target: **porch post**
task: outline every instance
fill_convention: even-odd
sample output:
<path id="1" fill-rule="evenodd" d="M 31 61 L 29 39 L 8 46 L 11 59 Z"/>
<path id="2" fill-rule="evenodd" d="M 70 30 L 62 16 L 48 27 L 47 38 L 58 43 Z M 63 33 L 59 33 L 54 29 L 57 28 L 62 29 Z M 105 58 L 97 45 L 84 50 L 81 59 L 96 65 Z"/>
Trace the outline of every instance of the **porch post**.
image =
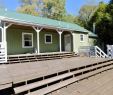
<path id="1" fill-rule="evenodd" d="M 7 29 L 13 24 L 11 23 L 6 25 L 6 23 L 3 23 L 2 34 L 3 38 L 2 36 L 2 42 L 4 43 L 5 55 L 5 60 L 7 63 L 7 42 L 6 35 Z"/>
<path id="2" fill-rule="evenodd" d="M 40 27 L 34 27 L 33 25 L 33 29 L 36 31 L 37 35 L 37 52 L 35 52 L 39 54 L 40 52 L 40 46 L 39 39 L 39 35 L 40 31 L 44 28 Z"/>
<path id="3" fill-rule="evenodd" d="M 57 30 L 57 31 L 59 35 L 59 44 L 60 52 L 62 52 L 62 45 L 61 41 L 62 39 L 61 35 L 63 31 L 61 30 Z"/>
<path id="4" fill-rule="evenodd" d="M 2 37 L 1 42 L 5 41 L 4 40 L 3 35 L 4 37 L 3 30 L 2 26 L 0 26 L 1 34 L 1 39 Z"/>
<path id="5" fill-rule="evenodd" d="M 11 23 L 6 25 L 6 23 L 4 23 L 3 26 L 3 36 L 4 34 L 3 38 L 3 42 L 7 42 L 6 37 L 6 32 L 8 28 L 13 24 Z"/>
<path id="6" fill-rule="evenodd" d="M 72 49 L 73 47 L 73 52 L 75 52 L 75 44 L 74 40 L 75 42 L 74 33 L 72 33 L 72 42 L 73 40 L 72 44 L 73 43 L 72 47 L 73 45 Z"/>

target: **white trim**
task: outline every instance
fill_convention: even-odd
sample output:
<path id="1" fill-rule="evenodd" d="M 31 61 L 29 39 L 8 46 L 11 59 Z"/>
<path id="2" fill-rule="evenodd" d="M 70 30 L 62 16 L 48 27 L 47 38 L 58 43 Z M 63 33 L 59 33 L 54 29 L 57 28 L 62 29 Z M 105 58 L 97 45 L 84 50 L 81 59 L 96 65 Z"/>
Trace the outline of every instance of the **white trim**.
<path id="1" fill-rule="evenodd" d="M 27 33 L 23 32 L 22 35 L 22 48 L 33 48 L 33 33 Z M 32 46 L 24 46 L 24 35 L 27 35 L 25 34 L 30 35 L 31 35 L 32 39 L 31 38 L 32 42 Z"/>
<path id="2" fill-rule="evenodd" d="M 40 51 L 40 40 L 39 42 L 40 38 L 40 33 L 43 28 L 44 27 L 36 27 L 32 26 L 32 28 L 36 31 L 37 35 L 37 49 L 36 53 L 38 53 L 39 55 Z"/>
<path id="3" fill-rule="evenodd" d="M 84 34 L 80 34 L 80 42 L 84 42 Z M 83 38 L 83 40 L 81 40 L 81 35 Z"/>
<path id="4" fill-rule="evenodd" d="M 45 44 L 52 44 L 52 34 L 45 34 L 45 38 L 44 36 L 45 40 Z M 51 42 L 46 42 L 46 36 L 50 36 L 51 38 Z"/>
<path id="5" fill-rule="evenodd" d="M 63 32 L 63 30 L 56 29 L 57 33 L 58 31 L 59 37 L 59 46 L 60 52 L 62 52 L 62 48 L 61 41 L 62 43 L 61 39 L 62 37 L 61 36 Z"/>

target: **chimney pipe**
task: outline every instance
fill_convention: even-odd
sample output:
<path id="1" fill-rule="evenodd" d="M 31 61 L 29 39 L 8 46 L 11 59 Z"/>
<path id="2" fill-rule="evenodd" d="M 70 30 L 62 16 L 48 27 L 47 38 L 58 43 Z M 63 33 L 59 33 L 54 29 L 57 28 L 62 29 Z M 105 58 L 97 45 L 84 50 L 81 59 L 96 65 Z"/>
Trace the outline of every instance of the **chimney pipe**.
<path id="1" fill-rule="evenodd" d="M 93 25 L 93 33 L 95 33 L 96 24 L 94 22 Z"/>

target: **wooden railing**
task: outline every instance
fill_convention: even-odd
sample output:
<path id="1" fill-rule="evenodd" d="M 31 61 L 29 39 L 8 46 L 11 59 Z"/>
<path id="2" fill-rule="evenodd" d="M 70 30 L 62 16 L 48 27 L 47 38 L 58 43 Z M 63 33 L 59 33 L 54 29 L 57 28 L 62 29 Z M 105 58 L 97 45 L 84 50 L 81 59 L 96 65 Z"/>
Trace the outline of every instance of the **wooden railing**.
<path id="1" fill-rule="evenodd" d="M 109 56 L 103 52 L 98 46 L 95 46 L 95 56 L 98 57 L 107 58 Z"/>
<path id="2" fill-rule="evenodd" d="M 7 46 L 6 42 L 2 43 L 4 42 L 0 42 L 0 63 L 4 63 L 7 62 Z"/>
<path id="3" fill-rule="evenodd" d="M 102 51 L 104 50 L 102 50 L 97 46 L 83 46 L 79 48 L 79 53 L 82 54 L 83 54 L 90 57 L 96 57 L 107 58 L 109 56 Z"/>

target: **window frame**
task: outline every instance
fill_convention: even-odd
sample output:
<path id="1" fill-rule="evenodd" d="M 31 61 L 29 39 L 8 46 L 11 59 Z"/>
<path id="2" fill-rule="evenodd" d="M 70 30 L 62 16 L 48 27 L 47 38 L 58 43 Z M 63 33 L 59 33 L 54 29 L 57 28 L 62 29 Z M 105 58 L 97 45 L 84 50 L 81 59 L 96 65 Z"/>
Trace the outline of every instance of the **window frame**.
<path id="1" fill-rule="evenodd" d="M 45 38 L 44 36 L 45 40 L 45 44 L 52 44 L 52 34 L 45 34 Z M 51 42 L 47 42 L 46 40 L 46 36 L 50 36 L 51 38 Z"/>
<path id="2" fill-rule="evenodd" d="M 80 34 L 80 42 L 84 42 L 84 38 L 84 34 Z M 81 35 L 83 38 L 82 37 L 83 40 L 81 40 Z"/>
<path id="3" fill-rule="evenodd" d="M 33 48 L 33 33 L 22 33 L 22 48 Z M 24 34 L 25 35 L 31 35 L 31 38 L 32 46 L 25 46 Z"/>

